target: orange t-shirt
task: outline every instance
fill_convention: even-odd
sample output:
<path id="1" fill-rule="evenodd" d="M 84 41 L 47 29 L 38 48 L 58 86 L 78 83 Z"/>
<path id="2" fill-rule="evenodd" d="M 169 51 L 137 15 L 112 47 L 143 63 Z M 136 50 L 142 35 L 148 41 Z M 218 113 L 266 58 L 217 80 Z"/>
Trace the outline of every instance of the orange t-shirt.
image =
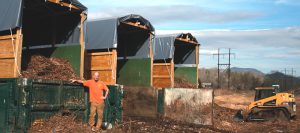
<path id="1" fill-rule="evenodd" d="M 97 82 L 94 80 L 88 80 L 83 82 L 83 85 L 89 88 L 90 100 L 90 102 L 101 104 L 104 102 L 103 97 L 104 97 L 103 94 L 103 90 L 105 90 L 107 94 L 108 90 L 108 89 L 104 82 L 99 81 Z"/>

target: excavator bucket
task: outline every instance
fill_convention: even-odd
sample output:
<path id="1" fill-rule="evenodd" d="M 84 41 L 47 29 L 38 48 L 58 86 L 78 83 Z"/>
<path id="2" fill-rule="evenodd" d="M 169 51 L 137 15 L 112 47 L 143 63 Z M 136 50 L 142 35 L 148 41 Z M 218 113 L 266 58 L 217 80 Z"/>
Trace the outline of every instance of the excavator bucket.
<path id="1" fill-rule="evenodd" d="M 244 121 L 243 114 L 242 115 L 242 110 L 239 110 L 234 116 L 234 121 L 239 122 L 240 122 Z"/>

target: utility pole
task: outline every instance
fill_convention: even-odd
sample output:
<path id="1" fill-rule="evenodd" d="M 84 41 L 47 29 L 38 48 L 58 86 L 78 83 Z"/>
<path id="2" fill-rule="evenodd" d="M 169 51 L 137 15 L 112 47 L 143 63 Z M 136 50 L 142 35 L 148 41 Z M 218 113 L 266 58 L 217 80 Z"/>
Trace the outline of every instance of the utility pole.
<path id="1" fill-rule="evenodd" d="M 223 66 L 227 66 L 227 69 L 226 69 L 228 73 L 227 72 L 228 78 L 228 88 L 230 88 L 231 68 L 231 55 L 234 55 L 235 57 L 235 53 L 231 53 L 231 48 L 228 49 L 228 53 L 220 53 L 220 48 L 218 48 L 218 52 L 217 54 L 213 54 L 213 55 L 217 55 L 218 57 L 218 65 L 217 63 L 218 67 L 218 88 L 222 87 L 221 86 L 220 75 L 220 68 Z M 226 55 L 228 55 L 228 63 L 223 63 L 225 64 L 220 63 L 220 55 L 223 55 L 223 57 Z"/>
<path id="2" fill-rule="evenodd" d="M 285 67 L 283 71 L 280 71 L 284 73 L 284 89 L 287 90 L 288 88 L 287 89 L 288 85 L 287 86 L 288 82 L 287 84 L 288 77 L 288 73 L 292 74 L 291 75 L 291 88 L 289 89 L 292 89 L 294 84 L 294 73 L 295 73 L 297 72 L 293 69 L 295 68 L 291 68 L 291 70 L 287 70 L 287 67 L 286 69 Z"/>
<path id="3" fill-rule="evenodd" d="M 293 90 L 294 84 L 294 73 L 296 73 L 296 70 L 295 72 L 294 68 L 291 69 L 291 75 L 292 73 L 291 77 L 292 75 L 291 84 Z"/>
<path id="4" fill-rule="evenodd" d="M 220 48 L 218 48 L 218 88 L 220 88 L 220 56 L 219 58 L 220 54 Z"/>
<path id="5" fill-rule="evenodd" d="M 228 69 L 229 67 L 228 72 L 228 90 L 230 88 L 230 84 L 231 74 L 231 48 L 229 48 L 229 53 L 228 56 L 229 58 Z"/>
<path id="6" fill-rule="evenodd" d="M 287 71 L 285 67 L 284 72 L 284 82 L 285 90 L 287 90 Z"/>

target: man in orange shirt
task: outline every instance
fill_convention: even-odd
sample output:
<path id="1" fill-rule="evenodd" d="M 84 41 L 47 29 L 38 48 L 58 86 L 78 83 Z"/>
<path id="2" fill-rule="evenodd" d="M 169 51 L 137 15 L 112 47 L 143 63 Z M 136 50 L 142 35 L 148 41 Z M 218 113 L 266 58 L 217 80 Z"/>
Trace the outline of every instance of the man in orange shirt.
<path id="1" fill-rule="evenodd" d="M 85 81 L 79 80 L 70 80 L 74 83 L 75 82 L 81 83 L 85 86 L 89 88 L 90 100 L 90 113 L 89 124 L 92 128 L 93 131 L 99 130 L 101 127 L 103 115 L 104 105 L 104 100 L 107 98 L 109 91 L 108 87 L 101 81 L 99 81 L 99 73 L 97 72 L 95 72 L 93 76 L 93 79 Z M 96 125 L 96 129 L 94 128 L 95 122 L 95 117 L 97 111 L 98 117 L 97 123 Z M 103 96 L 103 92 L 104 90 L 106 91 L 105 96 Z"/>

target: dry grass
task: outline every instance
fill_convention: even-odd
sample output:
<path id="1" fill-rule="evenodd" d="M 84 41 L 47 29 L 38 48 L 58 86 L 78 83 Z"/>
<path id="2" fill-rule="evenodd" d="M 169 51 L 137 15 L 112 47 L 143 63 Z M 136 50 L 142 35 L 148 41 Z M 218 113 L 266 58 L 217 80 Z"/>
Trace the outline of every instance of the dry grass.
<path id="1" fill-rule="evenodd" d="M 218 89 L 219 90 L 215 90 L 215 97 L 214 99 L 216 104 L 217 104 L 222 107 L 238 110 L 243 109 L 248 106 L 251 102 L 253 102 L 255 92 L 253 91 L 248 91 L 250 90 L 244 91 L 236 91 L 232 90 Z"/>
<path id="2" fill-rule="evenodd" d="M 217 104 L 214 109 L 214 115 L 215 128 L 231 132 L 235 132 L 250 133 L 254 132 L 265 133 L 282 132 L 293 133 L 300 132 L 300 123 L 299 119 L 288 121 L 275 120 L 262 122 L 234 122 L 233 117 L 237 110 L 247 106 L 249 101 L 249 103 L 253 101 L 254 93 L 254 91 L 243 91 L 221 90 L 216 90 L 215 92 L 217 93 L 215 99 L 215 103 Z M 296 102 L 300 100 L 300 95 L 296 93 Z M 298 104 L 297 109 L 297 115 L 300 114 L 300 107 Z"/>

